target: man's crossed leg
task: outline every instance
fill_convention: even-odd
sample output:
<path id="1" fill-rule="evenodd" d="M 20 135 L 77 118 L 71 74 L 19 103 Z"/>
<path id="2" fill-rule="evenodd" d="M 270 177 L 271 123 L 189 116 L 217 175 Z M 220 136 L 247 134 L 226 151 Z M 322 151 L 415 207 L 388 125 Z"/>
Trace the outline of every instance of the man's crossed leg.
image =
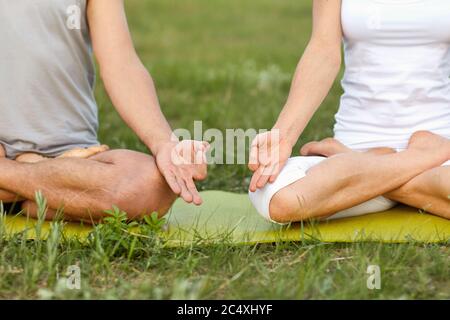
<path id="1" fill-rule="evenodd" d="M 27 210 L 31 216 L 35 216 L 37 211 L 36 205 L 33 201 L 37 190 L 41 191 L 47 200 L 49 208 L 46 219 L 52 219 L 57 209 L 63 209 L 64 216 L 71 220 L 93 222 L 101 220 L 105 215 L 105 210 L 111 209 L 114 205 L 126 212 L 131 220 L 153 212 L 157 212 L 161 215 L 165 214 L 171 206 L 177 196 L 170 189 L 157 167 L 154 158 L 142 153 L 126 150 L 119 150 L 105 151 L 99 149 L 94 152 L 87 150 L 83 152 L 71 152 L 62 157 L 51 159 L 41 158 L 35 155 L 29 155 L 18 159 L 29 163 L 23 163 L 5 158 L 4 151 L 0 148 L 0 201 L 9 202 L 24 201 L 22 207 Z M 199 173 L 198 178 L 207 174 Z"/>

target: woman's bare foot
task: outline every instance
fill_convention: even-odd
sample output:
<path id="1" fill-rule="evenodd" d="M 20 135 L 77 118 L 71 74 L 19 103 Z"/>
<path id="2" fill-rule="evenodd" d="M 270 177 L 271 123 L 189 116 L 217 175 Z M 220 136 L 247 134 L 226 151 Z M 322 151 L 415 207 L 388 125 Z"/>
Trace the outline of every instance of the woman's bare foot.
<path id="1" fill-rule="evenodd" d="M 329 157 L 333 156 L 337 154 L 346 153 L 354 151 L 343 144 L 337 140 L 333 138 L 327 138 L 318 142 L 316 141 L 305 144 L 301 149 L 299 153 L 303 156 L 322 156 Z M 395 150 L 387 147 L 377 147 L 379 148 L 374 148 L 367 151 L 369 153 L 379 155 L 383 155 L 397 152 Z"/>
<path id="2" fill-rule="evenodd" d="M 333 138 L 327 138 L 321 141 L 316 141 L 310 142 L 306 144 L 301 148 L 300 153 L 303 156 L 321 156 L 330 157 L 337 154 L 351 152 L 352 150 L 341 143 L 337 140 Z"/>
<path id="3" fill-rule="evenodd" d="M 419 131 L 414 133 L 411 137 L 408 145 L 408 149 L 413 149 L 418 150 L 422 152 L 426 155 L 432 155 L 436 157 L 436 161 L 438 161 L 439 165 L 449 160 L 450 160 L 450 140 L 438 135 L 432 133 L 428 131 Z"/>

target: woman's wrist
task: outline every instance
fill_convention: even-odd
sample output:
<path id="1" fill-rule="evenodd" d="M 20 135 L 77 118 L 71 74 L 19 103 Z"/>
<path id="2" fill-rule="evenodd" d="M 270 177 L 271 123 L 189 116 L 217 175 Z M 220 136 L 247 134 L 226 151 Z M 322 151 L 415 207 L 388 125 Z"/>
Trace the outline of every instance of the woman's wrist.
<path id="1" fill-rule="evenodd" d="M 279 140 L 284 142 L 291 146 L 292 147 L 294 147 L 297 142 L 301 132 L 297 132 L 296 127 L 292 126 L 281 125 L 277 123 L 272 129 L 273 130 L 277 130 L 278 132 Z"/>

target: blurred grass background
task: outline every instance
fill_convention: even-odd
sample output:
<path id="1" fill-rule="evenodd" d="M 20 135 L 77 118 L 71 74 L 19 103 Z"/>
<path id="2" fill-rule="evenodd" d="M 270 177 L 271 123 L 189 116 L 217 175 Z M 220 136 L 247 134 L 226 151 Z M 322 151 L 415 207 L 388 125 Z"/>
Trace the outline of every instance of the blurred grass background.
<path id="1" fill-rule="evenodd" d="M 259 129 L 271 129 L 288 95 L 291 79 L 299 59 L 309 39 L 311 28 L 311 2 L 287 0 L 246 0 L 240 1 L 218 0 L 153 0 L 149 1 L 127 0 L 126 4 L 130 27 L 137 50 L 144 64 L 150 71 L 156 83 L 163 111 L 174 128 L 185 128 L 193 131 L 194 120 L 203 120 L 203 130 L 216 127 L 224 132 L 226 128 Z M 143 151 L 147 150 L 120 119 L 108 99 L 100 81 L 96 94 L 100 108 L 100 140 L 114 148 L 129 148 Z M 200 189 L 218 189 L 246 193 L 250 173 L 244 165 L 218 165 L 211 166 L 208 180 L 200 184 Z M 298 146 L 308 141 L 332 135 L 333 116 L 337 109 L 341 91 L 338 80 L 330 94 L 300 139 Z"/>

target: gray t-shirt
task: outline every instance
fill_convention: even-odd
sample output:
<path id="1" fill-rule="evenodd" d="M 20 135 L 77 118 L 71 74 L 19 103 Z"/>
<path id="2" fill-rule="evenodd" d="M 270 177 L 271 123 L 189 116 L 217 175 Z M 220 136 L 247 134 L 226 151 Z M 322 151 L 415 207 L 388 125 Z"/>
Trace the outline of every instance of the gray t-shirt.
<path id="1" fill-rule="evenodd" d="M 14 158 L 21 153 L 34 152 L 53 157 L 76 147 L 86 147 L 98 144 L 97 137 L 98 122 L 97 107 L 93 93 L 95 78 L 95 69 L 93 61 L 91 43 L 86 15 L 87 0 L 0 0 L 0 142 L 4 147 L 9 158 Z"/>

